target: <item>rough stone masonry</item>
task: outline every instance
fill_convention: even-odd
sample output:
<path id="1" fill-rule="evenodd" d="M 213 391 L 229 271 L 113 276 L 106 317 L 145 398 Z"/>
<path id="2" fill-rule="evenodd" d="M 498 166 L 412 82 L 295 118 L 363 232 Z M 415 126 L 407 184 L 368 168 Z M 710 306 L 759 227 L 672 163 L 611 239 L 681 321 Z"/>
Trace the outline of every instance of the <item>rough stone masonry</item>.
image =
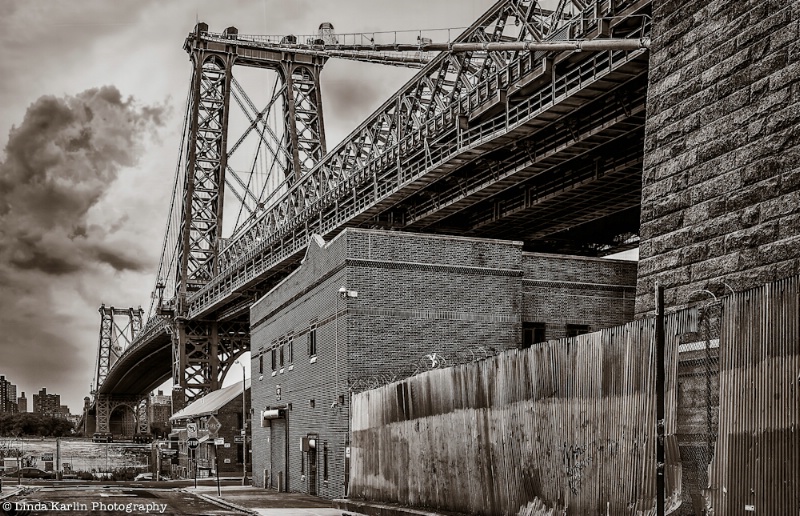
<path id="1" fill-rule="evenodd" d="M 800 258 L 800 74 L 800 2 L 780 0 L 654 0 L 654 37 L 651 52 L 643 177 L 640 256 L 636 310 L 638 316 L 653 310 L 655 280 L 665 286 L 667 307 L 678 307 L 710 296 L 703 289 L 718 295 L 741 290 L 799 273 Z"/>

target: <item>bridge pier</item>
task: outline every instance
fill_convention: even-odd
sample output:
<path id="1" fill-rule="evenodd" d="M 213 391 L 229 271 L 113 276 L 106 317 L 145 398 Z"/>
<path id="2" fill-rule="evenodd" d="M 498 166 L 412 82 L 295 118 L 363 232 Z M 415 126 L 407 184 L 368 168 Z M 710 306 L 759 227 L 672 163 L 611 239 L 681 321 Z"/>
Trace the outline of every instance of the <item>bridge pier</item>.
<path id="1" fill-rule="evenodd" d="M 212 321 L 177 319 L 177 330 L 173 336 L 173 383 L 175 387 L 173 391 L 173 411 L 177 412 L 188 403 L 203 395 L 220 388 L 223 379 L 234 362 L 239 356 L 250 349 L 249 321 Z"/>
<path id="2" fill-rule="evenodd" d="M 641 240 L 636 311 L 641 316 L 654 308 L 654 282 L 665 287 L 666 307 L 678 307 L 735 291 L 740 291 L 796 274 L 800 265 L 800 170 L 796 165 L 800 156 L 798 121 L 797 73 L 798 57 L 796 36 L 799 13 L 796 2 L 762 2 L 754 0 L 709 3 L 703 0 L 681 0 L 653 3 L 653 43 L 651 48 L 641 211 Z M 703 23 L 689 23 L 693 19 L 703 19 Z"/>
<path id="3" fill-rule="evenodd" d="M 134 419 L 133 428 L 133 433 L 149 433 L 149 425 L 147 419 L 147 415 L 146 404 L 143 414 L 141 409 L 142 401 L 146 400 L 149 395 L 130 396 L 126 396 L 106 394 L 96 394 L 95 399 L 95 414 L 93 418 L 87 411 L 87 436 L 95 433 L 108 434 L 112 434 L 112 427 L 111 423 L 112 415 L 117 408 L 128 408 Z M 122 435 L 126 437 L 133 437 L 133 435 L 128 436 L 123 425 Z"/>

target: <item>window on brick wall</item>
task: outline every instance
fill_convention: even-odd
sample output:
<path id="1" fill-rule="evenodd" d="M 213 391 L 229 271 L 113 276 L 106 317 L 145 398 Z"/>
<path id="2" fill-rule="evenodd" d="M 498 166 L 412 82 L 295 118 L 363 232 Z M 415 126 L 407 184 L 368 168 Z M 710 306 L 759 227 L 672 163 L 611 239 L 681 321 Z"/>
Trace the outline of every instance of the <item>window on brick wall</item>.
<path id="1" fill-rule="evenodd" d="M 277 363 L 276 348 L 272 348 L 271 351 L 271 367 L 272 371 L 275 371 L 277 367 Z"/>
<path id="2" fill-rule="evenodd" d="M 290 333 L 287 338 L 287 355 L 288 363 L 291 364 L 293 363 L 293 334 Z"/>
<path id="3" fill-rule="evenodd" d="M 279 345 L 279 364 L 281 368 L 283 368 L 285 363 L 284 344 Z"/>
<path id="4" fill-rule="evenodd" d="M 259 355 L 259 372 L 260 374 L 263 373 L 264 365 L 263 354 L 261 355 Z"/>
<path id="5" fill-rule="evenodd" d="M 588 325 L 576 324 L 566 324 L 566 337 L 573 337 L 584 334 L 589 333 L 590 329 Z"/>
<path id="6" fill-rule="evenodd" d="M 308 334 L 308 354 L 310 357 L 317 355 L 317 342 L 316 327 L 314 324 L 311 328 Z"/>
<path id="7" fill-rule="evenodd" d="M 545 323 L 537 322 L 523 322 L 522 335 L 522 348 L 529 348 L 532 344 L 546 341 L 546 327 Z"/>

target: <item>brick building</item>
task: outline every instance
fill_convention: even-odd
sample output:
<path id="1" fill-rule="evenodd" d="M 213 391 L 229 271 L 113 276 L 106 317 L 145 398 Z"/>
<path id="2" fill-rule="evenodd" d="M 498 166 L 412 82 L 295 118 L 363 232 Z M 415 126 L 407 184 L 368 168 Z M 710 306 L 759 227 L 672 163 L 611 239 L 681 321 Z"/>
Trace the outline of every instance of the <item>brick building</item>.
<path id="1" fill-rule="evenodd" d="M 42 415 L 46 415 L 56 417 L 61 417 L 61 410 L 60 395 L 56 394 L 48 394 L 44 386 L 38 393 L 33 395 L 33 401 L 32 412 Z"/>
<path id="2" fill-rule="evenodd" d="M 23 390 L 20 395 L 17 399 L 17 411 L 20 413 L 26 413 L 28 410 L 27 399 Z"/>
<path id="3" fill-rule="evenodd" d="M 195 455 L 199 476 L 205 476 L 217 471 L 224 476 L 242 476 L 245 453 L 244 444 L 240 443 L 243 416 L 242 409 L 242 382 L 237 383 L 210 393 L 196 400 L 176 413 L 169 419 L 172 425 L 170 441 L 177 442 L 178 456 L 178 464 L 173 466 L 173 475 L 182 478 L 193 478 L 193 470 L 187 445 L 188 434 L 187 423 L 197 424 L 197 437 L 200 443 Z M 245 413 L 250 415 L 250 379 L 245 381 Z M 208 425 L 213 417 L 220 425 L 216 431 Z M 224 438 L 225 445 L 214 446 L 214 437 Z M 252 469 L 250 465 L 251 461 L 248 455 L 247 460 L 248 472 Z"/>
<path id="4" fill-rule="evenodd" d="M 0 413 L 13 413 L 17 412 L 17 408 L 16 385 L 12 383 L 3 376 L 0 376 Z"/>
<path id="5" fill-rule="evenodd" d="M 349 394 L 380 382 L 407 375 L 435 363 L 444 365 L 486 355 L 487 351 L 527 346 L 534 342 L 616 325 L 632 319 L 636 277 L 636 262 L 524 253 L 520 242 L 428 235 L 349 228 L 328 243 L 314 236 L 302 265 L 251 308 L 251 336 L 254 414 L 261 420 L 253 428 L 254 485 L 311 493 L 330 498 L 343 496 L 346 492 Z"/>
<path id="6" fill-rule="evenodd" d="M 170 395 L 165 395 L 160 390 L 155 394 L 151 394 L 149 398 L 148 407 L 148 421 L 150 425 L 151 432 L 163 433 L 168 431 L 170 426 L 169 420 L 172 415 L 172 399 Z"/>

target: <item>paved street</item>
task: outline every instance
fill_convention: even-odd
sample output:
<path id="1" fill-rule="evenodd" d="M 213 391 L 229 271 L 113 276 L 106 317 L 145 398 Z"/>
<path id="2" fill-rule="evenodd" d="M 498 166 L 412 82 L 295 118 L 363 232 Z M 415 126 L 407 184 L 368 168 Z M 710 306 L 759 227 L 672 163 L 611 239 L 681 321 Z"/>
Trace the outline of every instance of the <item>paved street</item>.
<path id="1" fill-rule="evenodd" d="M 121 482 L 102 484 L 43 482 L 25 484 L 23 493 L 3 499 L 0 503 L 0 515 L 28 514 L 35 515 L 41 514 L 62 516 L 95 515 L 160 514 L 171 515 L 220 515 L 241 514 L 295 516 L 340 516 L 343 512 L 334 508 L 328 501 L 300 494 L 284 493 L 237 485 L 232 485 L 239 479 L 226 479 L 222 484 L 220 496 L 213 480 L 203 479 L 195 489 L 193 481 L 150 483 Z M 5 497 L 19 489 L 18 485 L 5 483 L 1 496 Z"/>

